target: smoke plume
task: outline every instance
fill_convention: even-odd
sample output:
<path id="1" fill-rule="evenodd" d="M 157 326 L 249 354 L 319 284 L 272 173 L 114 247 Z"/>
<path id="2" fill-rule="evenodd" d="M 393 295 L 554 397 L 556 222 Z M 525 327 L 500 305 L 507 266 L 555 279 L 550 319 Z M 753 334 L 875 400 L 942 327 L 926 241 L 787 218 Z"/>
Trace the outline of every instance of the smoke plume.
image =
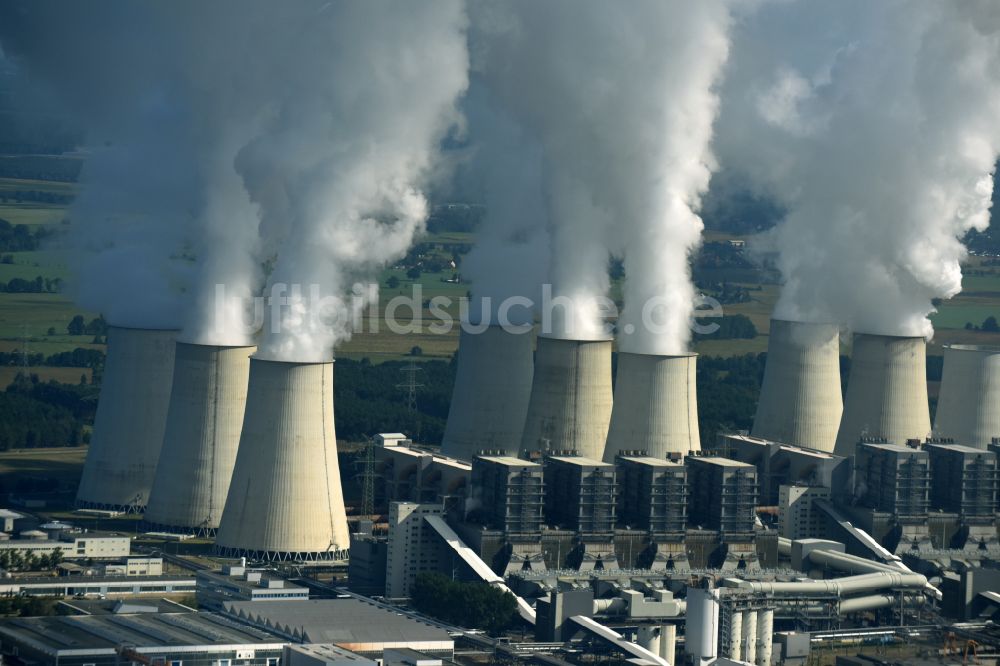
<path id="1" fill-rule="evenodd" d="M 634 352 L 677 353 L 685 351 L 693 297 L 688 265 L 689 254 L 699 241 L 702 224 L 696 212 L 708 183 L 712 161 L 707 150 L 717 103 L 712 87 L 727 56 L 729 14 L 725 2 L 634 2 L 627 11 L 609 2 L 480 3 L 473 5 L 473 68 L 530 142 L 540 146 L 545 219 L 551 236 L 550 275 L 554 295 L 569 298 L 574 306 L 568 316 L 555 321 L 554 336 L 590 339 L 604 335 L 601 304 L 609 289 L 607 266 L 609 253 L 626 257 L 625 309 L 620 322 L 622 347 Z M 653 329 L 643 324 L 643 307 L 653 296 L 660 301 Z"/>
<path id="2" fill-rule="evenodd" d="M 833 3 L 777 3 L 764 8 L 735 31 L 732 68 L 724 90 L 717 145 L 723 165 L 748 175 L 787 206 L 788 216 L 764 239 L 765 247 L 776 251 L 785 282 L 775 316 L 792 320 L 836 322 L 863 332 L 931 337 L 932 299 L 953 297 L 962 288 L 960 263 L 967 253 L 960 240 L 970 230 L 988 226 L 993 171 L 1000 144 L 1000 5 L 986 1 L 950 3 L 931 0 L 846 1 Z"/>

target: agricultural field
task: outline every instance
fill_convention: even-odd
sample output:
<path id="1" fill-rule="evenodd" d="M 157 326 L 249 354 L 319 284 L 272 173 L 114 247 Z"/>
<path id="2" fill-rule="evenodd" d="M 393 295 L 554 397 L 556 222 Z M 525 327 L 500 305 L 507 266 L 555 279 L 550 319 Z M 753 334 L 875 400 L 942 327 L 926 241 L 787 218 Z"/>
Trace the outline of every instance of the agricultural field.
<path id="1" fill-rule="evenodd" d="M 51 448 L 23 449 L 0 452 L 0 486 L 11 487 L 19 479 L 34 477 L 56 479 L 60 485 L 76 485 L 80 476 L 87 449 L 82 446 L 72 448 Z"/>

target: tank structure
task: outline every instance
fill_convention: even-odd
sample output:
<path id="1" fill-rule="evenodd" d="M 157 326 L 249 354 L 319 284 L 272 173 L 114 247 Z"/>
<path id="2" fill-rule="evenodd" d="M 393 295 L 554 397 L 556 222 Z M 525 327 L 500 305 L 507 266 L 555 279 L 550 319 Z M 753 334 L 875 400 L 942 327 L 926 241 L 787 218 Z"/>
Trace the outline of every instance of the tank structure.
<path id="1" fill-rule="evenodd" d="M 1000 437 L 1000 347 L 964 345 L 946 345 L 944 349 L 943 373 L 933 431 L 936 436 L 952 439 L 959 444 L 985 450 L 995 437 Z"/>
<path id="2" fill-rule="evenodd" d="M 465 461 L 471 461 L 476 454 L 485 450 L 509 450 L 518 445 L 521 440 L 531 392 L 533 371 L 532 354 L 532 336 L 528 334 L 516 334 L 494 325 L 479 333 L 461 330 L 457 371 L 447 423 L 441 447 L 442 454 Z"/>
<path id="3" fill-rule="evenodd" d="M 613 344 L 611 339 L 591 340 L 577 340 L 538 336 L 531 393 L 520 449 L 524 453 L 535 451 L 562 451 L 575 450 L 581 456 L 597 460 L 602 460 L 612 411 L 611 353 Z"/>
<path id="4" fill-rule="evenodd" d="M 256 347 L 202 345 L 178 342 L 176 347 L 172 389 L 163 445 L 144 519 L 148 530 L 214 536 L 220 521 L 235 463 L 246 404 L 250 357 Z"/>
<path id="5" fill-rule="evenodd" d="M 246 409 L 235 467 L 216 539 L 215 552 L 222 557 L 245 557 L 252 561 L 310 561 L 344 559 L 350 544 L 340 477 L 334 425 L 333 362 L 299 363 L 251 358 Z"/>
<path id="6" fill-rule="evenodd" d="M 113 326 L 108 328 L 108 351 L 93 433 L 76 498 L 77 507 L 139 513 L 145 508 L 153 482 L 164 434 L 171 389 L 177 331 L 129 328 Z"/>
<path id="7" fill-rule="evenodd" d="M 859 333 L 854 335 L 850 374 L 843 413 L 834 453 L 843 456 L 852 456 L 861 437 L 878 438 L 890 444 L 904 444 L 909 440 L 924 440 L 931 432 L 926 377 L 926 341 L 920 337 L 902 337 Z"/>
<path id="8" fill-rule="evenodd" d="M 641 450 L 653 458 L 664 459 L 670 454 L 685 455 L 691 451 L 701 451 L 698 420 L 696 382 L 696 368 L 697 354 L 670 356 L 619 352 L 614 393 L 614 404 L 603 458 L 605 462 L 614 462 L 616 456 L 623 451 Z"/>
<path id="9" fill-rule="evenodd" d="M 840 351 L 838 327 L 832 324 L 797 322 L 771 318 L 767 360 L 757 409 L 751 433 L 755 437 L 827 452 L 834 451 L 843 410 L 839 357 Z"/>

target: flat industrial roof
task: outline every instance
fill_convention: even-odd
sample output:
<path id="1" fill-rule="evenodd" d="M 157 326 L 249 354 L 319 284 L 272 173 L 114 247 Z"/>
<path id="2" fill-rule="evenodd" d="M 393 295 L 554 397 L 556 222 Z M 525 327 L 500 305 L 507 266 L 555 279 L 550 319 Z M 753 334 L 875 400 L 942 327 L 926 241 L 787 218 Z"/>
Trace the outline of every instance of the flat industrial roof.
<path id="1" fill-rule="evenodd" d="M 364 643 L 445 642 L 453 640 L 447 632 L 435 626 L 421 622 L 373 603 L 352 597 L 348 598 L 308 600 L 279 600 L 263 602 L 228 602 L 223 605 L 229 614 L 260 626 L 280 628 L 281 633 L 290 633 L 300 640 L 317 643 L 355 644 Z"/>
<path id="2" fill-rule="evenodd" d="M 642 464 L 654 466 L 671 467 L 675 468 L 683 466 L 681 464 L 673 461 L 658 458 L 650 456 L 632 455 L 619 456 L 624 460 L 625 460 Z"/>
<path id="3" fill-rule="evenodd" d="M 550 456 L 549 459 L 562 462 L 581 466 L 594 467 L 612 467 L 612 464 L 580 456 Z"/>
<path id="4" fill-rule="evenodd" d="M 962 453 L 975 455 L 982 454 L 991 454 L 995 455 L 996 454 L 987 449 L 982 449 L 954 443 L 945 443 L 929 442 L 924 446 L 948 450 Z"/>
<path id="5" fill-rule="evenodd" d="M 219 614 L 199 612 L 183 613 L 151 613 L 128 615 L 55 616 L 49 617 L 16 618 L 0 621 L 0 634 L 5 642 L 20 642 L 43 646 L 46 652 L 53 653 L 64 650 L 108 650 L 127 642 L 139 648 L 170 646 L 277 644 L 288 642 L 275 634 L 256 628 L 241 625 Z"/>
<path id="6" fill-rule="evenodd" d="M 513 466 L 540 467 L 540 464 L 527 460 L 511 456 L 499 455 L 491 455 L 487 456 L 476 456 L 480 459 L 486 461 L 504 465 Z"/>
<path id="7" fill-rule="evenodd" d="M 752 464 L 734 460 L 718 456 L 693 456 L 686 459 L 692 461 L 700 461 L 709 464 L 731 467 L 755 467 Z"/>

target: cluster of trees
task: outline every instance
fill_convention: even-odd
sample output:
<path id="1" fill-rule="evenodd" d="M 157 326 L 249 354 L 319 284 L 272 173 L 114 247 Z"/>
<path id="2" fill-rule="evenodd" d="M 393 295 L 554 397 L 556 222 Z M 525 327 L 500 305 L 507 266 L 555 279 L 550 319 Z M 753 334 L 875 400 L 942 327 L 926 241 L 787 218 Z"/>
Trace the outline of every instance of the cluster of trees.
<path id="1" fill-rule="evenodd" d="M 18 190 L 14 191 L 0 191 L 0 202 L 5 204 L 9 202 L 20 203 L 28 202 L 33 203 L 41 203 L 53 205 L 67 205 L 72 202 L 73 196 L 71 195 L 45 191 L 31 190 Z"/>
<path id="2" fill-rule="evenodd" d="M 102 350 L 77 348 L 71 351 L 60 352 L 46 356 L 41 353 L 28 353 L 27 361 L 30 366 L 71 367 L 90 368 L 96 370 L 103 368 L 105 355 Z M 21 352 L 0 352 L 0 365 L 18 365 L 22 360 Z"/>
<path id="3" fill-rule="evenodd" d="M 26 376 L 20 372 L 15 379 L 0 396 L 0 449 L 78 446 L 89 441 L 89 434 L 84 432 L 85 424 L 92 424 L 96 410 L 98 390 L 97 386 L 63 384 L 55 381 L 41 382 L 37 375 Z"/>
<path id="4" fill-rule="evenodd" d="M 4 219 L 0 219 L 0 252 L 20 252 L 37 250 L 44 239 L 52 235 L 52 230 L 42 225 L 33 225 L 13 224 Z M 12 263 L 12 258 L 8 261 L 5 256 L 4 263 Z"/>
<path id="5" fill-rule="evenodd" d="M 514 618 L 516 610 L 516 602 L 514 596 L 485 583 L 454 581 L 443 575 L 435 573 L 425 573 L 417 576 L 411 590 L 411 602 L 418 611 L 435 618 L 461 627 L 482 629 L 496 636 L 509 626 Z"/>
<path id="6" fill-rule="evenodd" d="M 61 291 L 63 282 L 61 278 L 43 278 L 41 275 L 32 280 L 28 280 L 21 278 L 13 278 L 6 282 L 0 281 L 0 292 L 13 293 L 57 293 Z"/>
<path id="7" fill-rule="evenodd" d="M 0 550 L 0 569 L 14 571 L 44 571 L 53 569 L 64 560 L 62 550 L 57 548 L 50 554 L 37 554 L 31 551 L 11 550 Z"/>
<path id="8" fill-rule="evenodd" d="M 51 616 L 56 614 L 56 606 L 59 600 L 53 597 L 25 596 L 8 596 L 0 598 L 0 616 L 36 617 L 41 616 Z"/>
<path id="9" fill-rule="evenodd" d="M 995 333 L 1000 332 L 1000 325 L 995 317 L 991 315 L 986 318 L 981 325 L 975 325 L 971 322 L 967 322 L 964 327 L 967 330 L 972 330 Z"/>
<path id="10" fill-rule="evenodd" d="M 713 333 L 705 335 L 704 337 L 715 339 L 753 339 L 759 334 L 752 321 L 747 316 L 740 314 L 726 315 L 721 318 L 707 319 L 702 323 L 708 325 L 714 323 L 720 327 Z"/>
<path id="11" fill-rule="evenodd" d="M 350 441 L 363 441 L 365 437 L 380 432 L 403 432 L 421 442 L 438 443 L 443 436 L 454 381 L 455 361 L 421 361 L 417 382 L 421 385 L 416 394 L 416 411 L 410 411 L 406 404 L 406 390 L 398 386 L 405 381 L 404 370 L 409 362 L 391 361 L 375 365 L 366 358 L 359 361 L 347 359 L 337 359 L 334 388 L 338 437 Z"/>
<path id="12" fill-rule="evenodd" d="M 477 204 L 445 204 L 434 206 L 427 221 L 427 230 L 432 233 L 440 233 L 449 231 L 456 232 L 471 232 L 475 230 L 485 215 L 486 210 L 485 206 Z"/>
<path id="13" fill-rule="evenodd" d="M 87 322 L 82 315 L 76 314 L 67 326 L 67 334 L 74 336 L 86 335 L 99 336 L 106 336 L 108 326 L 102 315 Z M 54 330 L 50 329 L 53 335 L 55 334 Z"/>
<path id="14" fill-rule="evenodd" d="M 766 361 L 766 353 L 728 357 L 701 356 L 698 360 L 697 371 L 699 425 L 701 440 L 706 443 L 714 442 L 718 433 L 751 429 Z"/>

